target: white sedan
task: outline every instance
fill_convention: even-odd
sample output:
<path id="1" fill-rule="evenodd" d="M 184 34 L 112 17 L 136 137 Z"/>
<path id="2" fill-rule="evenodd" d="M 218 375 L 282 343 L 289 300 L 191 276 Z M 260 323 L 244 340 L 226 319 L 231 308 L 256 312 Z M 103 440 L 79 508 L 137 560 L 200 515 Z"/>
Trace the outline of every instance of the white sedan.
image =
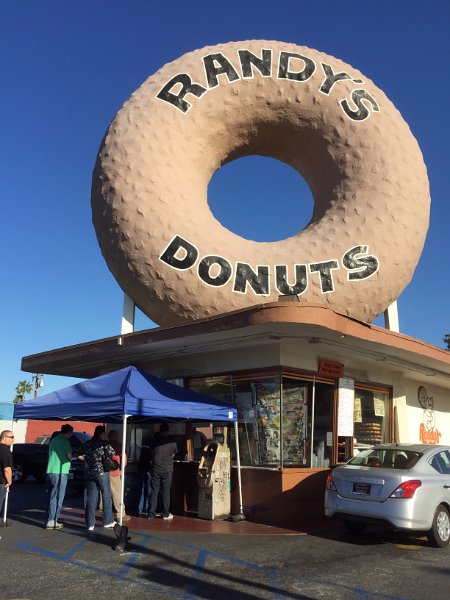
<path id="1" fill-rule="evenodd" d="M 332 470 L 327 479 L 325 497 L 325 514 L 330 517 L 341 518 L 349 530 L 361 533 L 366 525 L 372 523 L 387 523 L 395 529 L 425 531 L 430 542 L 439 547 L 445 547 L 450 540 L 450 447 L 418 444 L 387 444 L 364 450 L 347 463 Z"/>

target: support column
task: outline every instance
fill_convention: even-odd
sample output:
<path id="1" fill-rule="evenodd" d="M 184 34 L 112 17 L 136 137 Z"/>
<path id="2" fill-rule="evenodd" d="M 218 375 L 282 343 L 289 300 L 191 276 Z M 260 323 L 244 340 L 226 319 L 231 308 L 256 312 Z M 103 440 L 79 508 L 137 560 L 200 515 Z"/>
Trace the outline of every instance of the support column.
<path id="1" fill-rule="evenodd" d="M 135 304 L 133 300 L 125 293 L 124 294 L 123 313 L 122 317 L 121 328 L 121 334 L 126 334 L 134 332 L 135 318 Z"/>
<path id="2" fill-rule="evenodd" d="M 384 315 L 385 328 L 392 331 L 399 333 L 400 332 L 399 327 L 399 318 L 398 313 L 397 300 L 396 300 L 385 310 Z"/>

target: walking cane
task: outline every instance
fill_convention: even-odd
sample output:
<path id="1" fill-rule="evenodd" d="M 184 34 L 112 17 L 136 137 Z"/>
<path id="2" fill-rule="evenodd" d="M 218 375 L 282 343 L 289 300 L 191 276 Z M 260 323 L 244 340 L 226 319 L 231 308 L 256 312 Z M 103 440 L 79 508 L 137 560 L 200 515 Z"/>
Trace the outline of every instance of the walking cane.
<path id="1" fill-rule="evenodd" d="M 7 526 L 7 522 L 6 518 L 7 512 L 7 508 L 9 492 L 9 488 L 10 487 L 6 488 L 6 493 L 4 503 L 4 509 L 2 526 Z"/>

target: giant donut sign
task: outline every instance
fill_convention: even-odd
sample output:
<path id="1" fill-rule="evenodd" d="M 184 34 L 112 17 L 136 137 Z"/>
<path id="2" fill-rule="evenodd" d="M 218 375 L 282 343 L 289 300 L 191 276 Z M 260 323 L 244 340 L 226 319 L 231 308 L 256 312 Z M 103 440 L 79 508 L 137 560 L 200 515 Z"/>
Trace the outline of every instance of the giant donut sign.
<path id="1" fill-rule="evenodd" d="M 172 325 L 278 299 L 280 295 L 298 294 L 305 301 L 325 304 L 338 312 L 369 323 L 395 300 L 411 279 L 423 247 L 429 219 L 429 184 L 421 152 L 405 121 L 380 89 L 353 67 L 316 50 L 285 43 L 255 40 L 223 44 L 191 52 L 167 65 L 142 84 L 117 113 L 102 142 L 93 175 L 92 200 L 93 221 L 104 258 L 120 286 L 150 318 L 161 325 Z M 315 206 L 311 222 L 297 234 L 279 242 L 257 242 L 240 237 L 223 227 L 208 208 L 207 187 L 212 175 L 227 161 L 253 154 L 274 157 L 292 166 L 304 177 L 312 190 Z"/>

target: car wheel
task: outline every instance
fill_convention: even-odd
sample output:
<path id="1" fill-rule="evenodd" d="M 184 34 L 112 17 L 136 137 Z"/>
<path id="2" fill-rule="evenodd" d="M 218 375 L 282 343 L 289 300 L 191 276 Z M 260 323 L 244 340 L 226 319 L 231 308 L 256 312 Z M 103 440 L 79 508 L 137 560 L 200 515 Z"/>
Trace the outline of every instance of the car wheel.
<path id="1" fill-rule="evenodd" d="M 434 515 L 432 527 L 427 534 L 429 542 L 435 546 L 440 547 L 444 547 L 449 544 L 450 538 L 450 519 L 449 512 L 445 506 L 439 505 Z"/>
<path id="2" fill-rule="evenodd" d="M 23 483 L 27 477 L 27 474 L 23 466 L 19 464 L 14 464 L 13 466 L 12 473 L 12 477 L 13 483 Z"/>
<path id="3" fill-rule="evenodd" d="M 356 534 L 361 533 L 365 530 L 366 526 L 364 523 L 355 521 L 348 520 L 344 520 L 344 525 L 349 532 L 354 533 Z"/>

